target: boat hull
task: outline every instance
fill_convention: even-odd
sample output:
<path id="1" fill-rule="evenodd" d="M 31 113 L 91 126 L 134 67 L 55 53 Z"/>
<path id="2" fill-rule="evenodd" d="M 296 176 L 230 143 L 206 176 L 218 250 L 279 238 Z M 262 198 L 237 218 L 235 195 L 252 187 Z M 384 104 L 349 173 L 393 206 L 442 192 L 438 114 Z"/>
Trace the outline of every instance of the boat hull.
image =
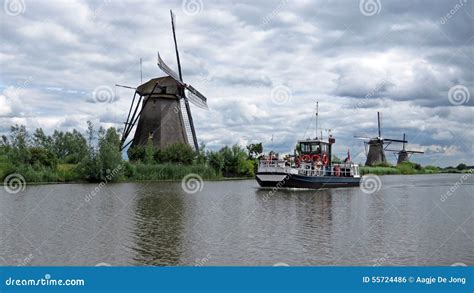
<path id="1" fill-rule="evenodd" d="M 271 172 L 260 172 L 256 174 L 256 179 L 261 187 L 295 188 L 308 188 L 312 189 L 329 188 L 356 187 L 360 185 L 361 177 L 348 177 L 326 176 L 317 176 L 313 177 L 294 174 Z"/>

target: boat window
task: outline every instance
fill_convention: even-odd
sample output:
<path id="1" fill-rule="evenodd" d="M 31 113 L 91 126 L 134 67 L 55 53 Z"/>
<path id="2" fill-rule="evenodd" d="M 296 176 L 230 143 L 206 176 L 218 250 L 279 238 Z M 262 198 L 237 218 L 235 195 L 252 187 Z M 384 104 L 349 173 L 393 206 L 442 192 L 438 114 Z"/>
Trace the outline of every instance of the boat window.
<path id="1" fill-rule="evenodd" d="M 322 151 L 325 153 L 329 152 L 328 151 L 328 145 L 326 144 L 322 144 Z"/>
<path id="2" fill-rule="evenodd" d="M 320 147 L 318 143 L 312 143 L 311 146 L 311 152 L 321 153 L 320 152 Z"/>
<path id="3" fill-rule="evenodd" d="M 310 152 L 310 145 L 306 143 L 302 143 L 301 146 L 301 151 L 304 153 Z"/>

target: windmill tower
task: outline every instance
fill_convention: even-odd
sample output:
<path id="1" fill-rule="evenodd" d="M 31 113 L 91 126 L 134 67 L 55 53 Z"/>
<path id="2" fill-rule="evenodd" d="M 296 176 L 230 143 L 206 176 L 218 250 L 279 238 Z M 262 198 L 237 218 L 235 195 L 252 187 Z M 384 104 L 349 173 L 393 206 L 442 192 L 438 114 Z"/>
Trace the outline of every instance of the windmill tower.
<path id="1" fill-rule="evenodd" d="M 422 154 L 425 152 L 421 151 L 405 150 L 405 145 L 406 137 L 404 132 L 403 137 L 403 142 L 402 149 L 400 150 L 386 150 L 394 152 L 395 155 L 398 155 L 397 160 L 397 165 L 403 162 L 408 162 L 411 155 L 416 154 L 414 153 Z"/>
<path id="2" fill-rule="evenodd" d="M 123 132 L 121 143 L 121 151 L 131 144 L 131 147 L 144 147 L 150 139 L 156 148 L 161 149 L 175 143 L 183 143 L 191 145 L 197 152 L 199 148 L 191 112 L 190 103 L 202 108 L 207 109 L 207 98 L 193 87 L 183 82 L 181 66 L 176 38 L 174 15 L 170 10 L 173 36 L 179 74 L 176 74 L 169 66 L 165 64 L 158 52 L 158 67 L 169 76 L 154 78 L 140 85 L 136 90 L 132 100 Z M 132 131 L 135 125 L 137 125 L 133 139 L 126 142 Z"/>
<path id="3" fill-rule="evenodd" d="M 365 164 L 367 166 L 373 166 L 378 164 L 387 162 L 385 154 L 386 149 L 391 143 L 395 142 L 399 142 L 406 143 L 406 141 L 402 140 L 383 138 L 381 132 L 380 118 L 380 114 L 381 113 L 377 112 L 378 126 L 378 136 L 373 138 L 355 136 L 355 138 L 365 140 L 364 143 L 367 158 Z"/>

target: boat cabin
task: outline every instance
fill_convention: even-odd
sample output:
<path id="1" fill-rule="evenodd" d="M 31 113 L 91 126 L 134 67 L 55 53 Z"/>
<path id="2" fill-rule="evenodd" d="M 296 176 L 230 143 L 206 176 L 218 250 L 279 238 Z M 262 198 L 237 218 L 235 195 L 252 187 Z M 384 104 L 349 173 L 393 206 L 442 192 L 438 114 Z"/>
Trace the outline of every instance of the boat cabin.
<path id="1" fill-rule="evenodd" d="M 331 136 L 330 136 L 327 142 L 320 139 L 310 139 L 302 140 L 298 141 L 295 151 L 295 158 L 299 158 L 308 157 L 313 158 L 313 156 L 317 155 L 316 157 L 322 158 L 325 157 L 328 161 L 325 163 L 331 165 L 331 152 L 332 144 L 335 143 L 335 139 Z"/>

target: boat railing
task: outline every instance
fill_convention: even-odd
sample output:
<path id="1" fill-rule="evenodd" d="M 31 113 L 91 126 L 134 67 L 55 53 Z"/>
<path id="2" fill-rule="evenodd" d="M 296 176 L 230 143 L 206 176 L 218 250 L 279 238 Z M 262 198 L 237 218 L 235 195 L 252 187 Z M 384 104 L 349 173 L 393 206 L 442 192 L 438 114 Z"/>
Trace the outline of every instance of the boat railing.
<path id="1" fill-rule="evenodd" d="M 330 165 L 316 165 L 310 162 L 303 162 L 297 166 L 292 166 L 288 161 L 275 159 L 273 160 L 260 160 L 259 165 L 259 172 L 275 172 L 296 173 L 296 169 L 298 174 L 308 176 L 327 176 L 350 177 L 360 177 L 359 168 L 357 164 L 351 163 L 337 163 Z"/>
<path id="2" fill-rule="evenodd" d="M 308 176 L 327 176 L 350 177 L 360 177 L 358 165 L 351 163 L 340 163 L 324 166 L 325 165 L 319 166 L 315 166 L 311 163 L 301 163 L 298 170 L 298 174 Z"/>

